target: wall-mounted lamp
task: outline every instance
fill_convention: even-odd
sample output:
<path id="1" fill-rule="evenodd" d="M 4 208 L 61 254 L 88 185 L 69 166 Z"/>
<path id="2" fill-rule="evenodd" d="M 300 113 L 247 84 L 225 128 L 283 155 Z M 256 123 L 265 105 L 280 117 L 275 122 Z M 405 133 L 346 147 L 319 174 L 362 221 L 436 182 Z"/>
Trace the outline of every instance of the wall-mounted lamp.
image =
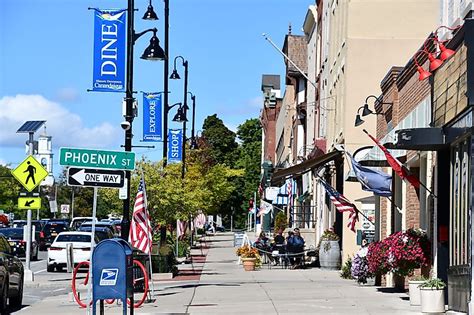
<path id="1" fill-rule="evenodd" d="M 369 99 L 374 98 L 375 98 L 374 105 L 377 104 L 384 104 L 393 105 L 393 103 L 385 102 L 384 102 L 374 95 L 369 95 L 366 99 L 364 105 L 358 108 L 355 121 L 355 127 L 362 125 L 364 121 L 359 113 L 362 108 L 363 112 L 362 110 L 362 117 L 367 116 L 372 114 L 375 115 L 384 115 L 384 113 L 379 113 L 372 111 L 369 107 L 368 103 Z"/>
<path id="2" fill-rule="evenodd" d="M 444 61 L 448 59 L 456 53 L 455 51 L 450 49 L 446 48 L 444 44 L 447 41 L 440 41 L 437 34 L 440 29 L 444 28 L 454 32 L 454 31 L 458 30 L 461 26 L 460 25 L 453 28 L 452 28 L 445 26 L 441 26 L 436 29 L 435 34 L 434 40 L 438 45 L 441 52 L 439 57 L 441 61 Z"/>
<path id="3" fill-rule="evenodd" d="M 441 26 L 436 29 L 433 37 L 431 37 L 425 41 L 423 45 L 423 49 L 416 52 L 413 58 L 416 65 L 419 76 L 419 80 L 421 81 L 431 76 L 432 72 L 439 68 L 443 63 L 444 61 L 448 59 L 456 53 L 455 51 L 448 48 L 443 44 L 447 41 L 440 41 L 437 34 L 440 29 L 445 28 L 449 30 L 454 31 L 460 28 L 459 26 L 452 28 L 445 26 Z M 430 71 L 424 70 L 418 62 L 417 58 L 420 52 L 426 54 L 430 62 L 429 69 Z M 430 52 L 427 48 L 426 44 L 428 40 L 432 40 L 435 45 L 438 45 L 440 52 L 439 58 L 436 58 L 435 54 Z"/>

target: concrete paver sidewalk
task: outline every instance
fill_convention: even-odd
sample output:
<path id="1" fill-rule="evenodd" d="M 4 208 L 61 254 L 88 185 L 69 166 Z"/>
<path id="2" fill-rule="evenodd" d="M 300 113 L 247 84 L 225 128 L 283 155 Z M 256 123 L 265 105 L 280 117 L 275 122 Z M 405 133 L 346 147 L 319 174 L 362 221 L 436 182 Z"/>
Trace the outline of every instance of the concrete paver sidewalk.
<path id="1" fill-rule="evenodd" d="M 388 293 L 387 290 L 371 286 L 358 286 L 355 281 L 340 279 L 338 271 L 325 271 L 317 268 L 292 270 L 276 268 L 270 269 L 265 266 L 254 272 L 245 272 L 242 266 L 237 265 L 232 233 L 221 233 L 210 238 L 209 248 L 205 261 L 199 250 L 193 250 L 191 254 L 200 255 L 200 259 L 195 261 L 192 266 L 188 265 L 181 266 L 181 268 L 194 268 L 193 277 L 179 277 L 175 280 L 154 282 L 155 290 L 154 295 L 155 301 L 135 310 L 135 314 L 240 314 L 244 313 L 263 314 L 420 314 L 420 307 L 410 307 L 407 294 L 403 293 Z M 86 314 L 85 310 L 80 308 L 66 296 L 49 297 L 21 311 L 16 314 Z M 121 306 L 106 306 L 105 314 L 121 314 Z"/>

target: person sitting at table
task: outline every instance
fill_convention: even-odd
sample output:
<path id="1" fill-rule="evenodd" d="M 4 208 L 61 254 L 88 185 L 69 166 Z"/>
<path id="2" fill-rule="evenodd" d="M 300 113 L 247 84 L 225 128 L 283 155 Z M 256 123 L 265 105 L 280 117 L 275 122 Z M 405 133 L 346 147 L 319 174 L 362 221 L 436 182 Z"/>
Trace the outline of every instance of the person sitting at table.
<path id="1" fill-rule="evenodd" d="M 285 253 L 285 237 L 281 234 L 283 234 L 283 230 L 284 229 L 280 228 L 275 236 L 274 235 L 272 246 L 272 257 L 275 258 L 273 255 L 277 255 L 275 256 L 281 255 Z M 274 264 L 274 265 L 278 265 L 279 259 L 275 259 Z"/>
<path id="2" fill-rule="evenodd" d="M 304 250 L 304 246 L 305 242 L 303 238 L 300 234 L 300 230 L 297 228 L 295 228 L 292 235 L 287 239 L 287 251 L 289 252 L 290 256 L 290 262 L 292 266 L 292 270 L 298 267 L 301 267 L 302 263 L 302 259 Z"/>
<path id="3" fill-rule="evenodd" d="M 259 238 L 255 241 L 254 246 L 254 247 L 258 249 L 261 256 L 265 255 L 272 262 L 273 260 L 271 256 L 271 250 L 270 241 L 265 232 L 262 231 L 259 236 Z"/>

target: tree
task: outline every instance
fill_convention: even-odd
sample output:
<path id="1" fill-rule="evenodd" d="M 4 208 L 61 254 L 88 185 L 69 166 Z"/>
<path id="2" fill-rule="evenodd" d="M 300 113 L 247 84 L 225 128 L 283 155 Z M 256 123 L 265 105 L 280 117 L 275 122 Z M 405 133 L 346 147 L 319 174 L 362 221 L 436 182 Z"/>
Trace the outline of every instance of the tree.
<path id="1" fill-rule="evenodd" d="M 245 224 L 248 207 L 248 201 L 253 197 L 255 192 L 259 186 L 260 179 L 261 147 L 261 142 L 262 132 L 260 123 L 258 119 L 248 119 L 242 124 L 238 126 L 237 135 L 240 141 L 238 161 L 235 162 L 236 167 L 244 170 L 244 176 L 240 179 L 241 183 L 238 187 L 240 187 L 238 196 L 236 196 L 236 201 L 239 201 L 239 208 L 243 211 L 236 213 L 241 215 L 236 218 L 236 223 Z"/>
<path id="2" fill-rule="evenodd" d="M 184 182 L 181 178 L 181 163 L 169 164 L 164 168 L 162 162 L 141 161 L 137 163 L 137 171 L 133 174 L 132 183 L 132 188 L 137 187 L 142 173 L 144 174 L 149 212 L 154 224 L 172 224 L 178 219 L 187 220 L 190 215 L 196 215 L 200 209 L 209 214 L 217 213 L 229 197 L 236 189 L 231 179 L 235 177 L 242 176 L 243 172 L 239 170 L 233 170 L 222 164 L 211 165 L 202 162 L 208 160 L 201 157 L 209 152 L 198 149 L 199 153 L 188 150 L 187 165 Z"/>
<path id="3" fill-rule="evenodd" d="M 204 121 L 203 126 L 203 135 L 210 147 L 210 155 L 215 163 L 219 163 L 224 164 L 230 167 L 234 167 L 235 161 L 237 159 L 238 155 L 237 151 L 238 145 L 235 139 L 236 135 L 224 125 L 223 121 L 215 114 L 207 117 Z"/>
<path id="4" fill-rule="evenodd" d="M 0 165 L 0 209 L 7 213 L 14 213 L 16 218 L 19 217 L 25 217 L 22 212 L 24 212 L 23 210 L 19 210 L 17 205 L 17 201 L 21 187 L 21 185 L 11 174 L 11 169 L 7 166 Z"/>

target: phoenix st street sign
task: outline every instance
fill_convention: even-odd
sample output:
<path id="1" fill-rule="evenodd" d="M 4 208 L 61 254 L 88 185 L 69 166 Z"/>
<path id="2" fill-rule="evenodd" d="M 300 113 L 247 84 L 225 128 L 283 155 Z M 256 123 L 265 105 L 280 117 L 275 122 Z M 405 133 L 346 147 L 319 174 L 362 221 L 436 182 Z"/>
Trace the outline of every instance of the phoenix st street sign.
<path id="1" fill-rule="evenodd" d="M 86 168 L 69 168 L 68 173 L 67 182 L 69 186 L 86 186 L 97 187 L 120 188 L 124 185 L 125 172 L 121 170 L 88 169 Z"/>
<path id="2" fill-rule="evenodd" d="M 60 148 L 60 165 L 65 166 L 73 166 L 87 168 L 113 169 L 120 170 L 134 170 L 135 166 L 135 152 L 113 151 L 108 151 L 88 149 L 68 148 Z"/>

